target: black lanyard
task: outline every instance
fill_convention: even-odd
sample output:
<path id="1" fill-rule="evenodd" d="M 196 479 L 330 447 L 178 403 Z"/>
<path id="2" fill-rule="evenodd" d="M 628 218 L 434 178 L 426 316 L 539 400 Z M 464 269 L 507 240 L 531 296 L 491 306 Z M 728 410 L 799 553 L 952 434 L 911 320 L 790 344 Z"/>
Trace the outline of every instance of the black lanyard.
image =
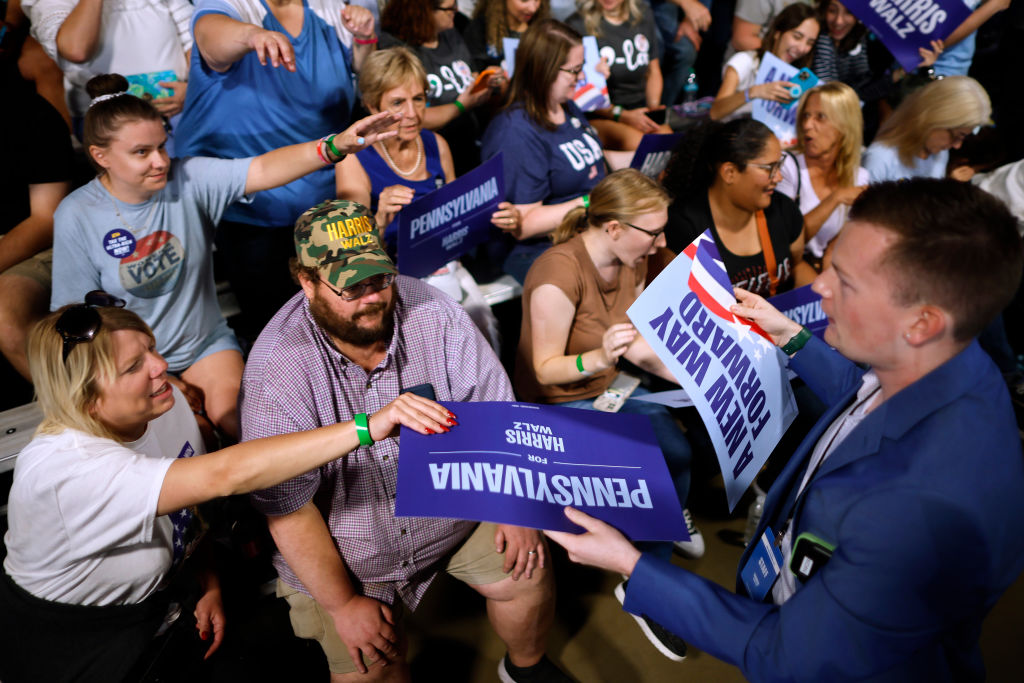
<path id="1" fill-rule="evenodd" d="M 812 470 L 803 489 L 796 497 L 784 516 L 785 522 L 776 536 L 775 543 L 776 547 L 781 547 L 783 539 L 788 531 L 793 518 L 789 513 L 795 511 L 803 497 L 809 489 L 818 472 L 825 462 L 835 442 L 842 430 L 843 423 L 861 407 L 869 401 L 882 389 L 879 385 L 867 396 L 855 404 L 841 419 L 840 423 L 830 439 L 821 457 Z"/>

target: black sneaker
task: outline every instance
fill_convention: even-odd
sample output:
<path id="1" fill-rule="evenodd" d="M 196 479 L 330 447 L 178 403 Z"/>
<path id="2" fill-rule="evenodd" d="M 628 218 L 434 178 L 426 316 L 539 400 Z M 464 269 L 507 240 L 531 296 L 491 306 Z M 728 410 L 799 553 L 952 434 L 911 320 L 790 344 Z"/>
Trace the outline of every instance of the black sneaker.
<path id="1" fill-rule="evenodd" d="M 654 621 L 644 616 L 639 616 L 629 613 L 634 618 L 649 641 L 665 656 L 671 660 L 679 662 L 686 658 L 687 648 L 685 641 L 664 628 Z M 620 604 L 624 604 L 626 587 L 628 582 L 624 581 L 616 586 L 614 593 Z"/>
<path id="2" fill-rule="evenodd" d="M 499 662 L 498 671 L 499 680 L 503 683 L 574 683 L 573 679 L 568 676 L 545 655 L 534 665 L 524 668 L 516 667 L 510 663 L 507 655 Z"/>

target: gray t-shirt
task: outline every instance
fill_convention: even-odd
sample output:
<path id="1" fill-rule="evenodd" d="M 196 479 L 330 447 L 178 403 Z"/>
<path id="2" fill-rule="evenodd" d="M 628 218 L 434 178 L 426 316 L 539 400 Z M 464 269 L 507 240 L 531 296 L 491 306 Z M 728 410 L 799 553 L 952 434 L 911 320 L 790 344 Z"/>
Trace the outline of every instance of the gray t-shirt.
<path id="1" fill-rule="evenodd" d="M 97 178 L 64 198 L 54 215 L 53 284 L 50 309 L 81 301 L 88 290 L 101 289 L 122 298 L 154 331 L 158 349 L 175 372 L 189 367 L 223 319 L 218 306 L 212 268 L 213 232 L 226 207 L 243 196 L 250 159 L 227 160 L 198 157 L 172 161 L 167 186 L 142 204 L 128 204 L 115 199 Z"/>
<path id="2" fill-rule="evenodd" d="M 611 72 L 608 82 L 609 96 L 613 104 L 630 109 L 646 106 L 646 84 L 648 67 L 651 59 L 656 59 L 659 52 L 657 34 L 651 12 L 646 10 L 636 24 L 626 21 L 616 26 L 602 17 L 599 25 L 600 35 L 597 40 L 601 56 L 606 58 Z M 574 14 L 566 23 L 581 33 L 586 33 L 582 15 Z"/>
<path id="3" fill-rule="evenodd" d="M 762 26 L 762 34 L 767 26 L 776 15 L 789 5 L 799 1 L 811 4 L 805 0 L 737 0 L 734 16 L 748 22 Z"/>

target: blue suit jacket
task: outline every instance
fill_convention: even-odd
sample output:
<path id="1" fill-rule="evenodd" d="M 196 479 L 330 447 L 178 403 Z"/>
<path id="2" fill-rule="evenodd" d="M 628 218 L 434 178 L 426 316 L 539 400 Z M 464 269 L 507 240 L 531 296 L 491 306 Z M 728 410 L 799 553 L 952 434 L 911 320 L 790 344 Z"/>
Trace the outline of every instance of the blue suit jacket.
<path id="1" fill-rule="evenodd" d="M 753 681 L 922 680 L 976 680 L 984 677 L 978 642 L 982 619 L 1024 567 L 1024 456 L 1003 378 L 975 341 L 957 356 L 878 406 L 832 451 L 794 510 L 794 536 L 807 531 L 837 546 L 831 560 L 781 607 L 755 601 L 743 594 L 735 594 L 685 570 L 644 554 L 631 577 L 624 608 L 648 616 L 700 648 L 739 667 Z M 779 531 L 789 499 L 796 493 L 815 444 L 837 415 L 849 405 L 859 387 L 863 371 L 815 338 L 792 359 L 792 366 L 830 408 L 799 447 L 768 494 L 758 537 L 767 524 Z"/>

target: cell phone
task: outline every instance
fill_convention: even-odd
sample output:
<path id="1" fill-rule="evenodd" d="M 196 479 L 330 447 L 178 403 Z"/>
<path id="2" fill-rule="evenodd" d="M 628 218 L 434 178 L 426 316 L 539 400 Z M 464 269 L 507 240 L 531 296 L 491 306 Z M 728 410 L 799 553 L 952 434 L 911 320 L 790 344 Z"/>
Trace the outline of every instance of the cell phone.
<path id="1" fill-rule="evenodd" d="M 476 79 L 470 88 L 470 93 L 476 93 L 486 88 L 491 76 L 502 73 L 502 68 L 493 65 L 486 68 L 478 74 Z"/>
<path id="2" fill-rule="evenodd" d="M 425 383 L 404 389 L 401 393 L 412 393 L 424 398 L 431 400 L 436 400 L 436 396 L 434 388 L 431 383 Z"/>
<path id="3" fill-rule="evenodd" d="M 646 112 L 646 116 L 656 123 L 660 125 L 664 124 L 666 119 L 667 109 L 663 108 L 664 109 L 653 110 Z"/>
<path id="4" fill-rule="evenodd" d="M 818 77 L 806 67 L 802 69 L 790 79 L 790 93 L 793 98 L 789 103 L 783 105 L 784 107 L 789 108 L 796 105 L 803 93 L 816 86 L 819 82 Z"/>
<path id="5" fill-rule="evenodd" d="M 802 582 L 806 582 L 825 565 L 832 556 L 835 546 L 809 533 L 805 532 L 799 535 L 794 543 L 790 563 L 790 568 L 794 575 Z"/>
<path id="6" fill-rule="evenodd" d="M 177 75 L 171 70 L 128 75 L 126 79 L 129 83 L 128 93 L 145 100 L 150 100 L 164 98 L 173 96 L 173 91 L 157 84 L 161 82 L 178 81 Z"/>
<path id="7" fill-rule="evenodd" d="M 595 409 L 604 412 L 618 412 L 624 403 L 640 384 L 640 379 L 625 372 L 619 372 L 607 389 L 595 399 L 593 404 Z"/>

